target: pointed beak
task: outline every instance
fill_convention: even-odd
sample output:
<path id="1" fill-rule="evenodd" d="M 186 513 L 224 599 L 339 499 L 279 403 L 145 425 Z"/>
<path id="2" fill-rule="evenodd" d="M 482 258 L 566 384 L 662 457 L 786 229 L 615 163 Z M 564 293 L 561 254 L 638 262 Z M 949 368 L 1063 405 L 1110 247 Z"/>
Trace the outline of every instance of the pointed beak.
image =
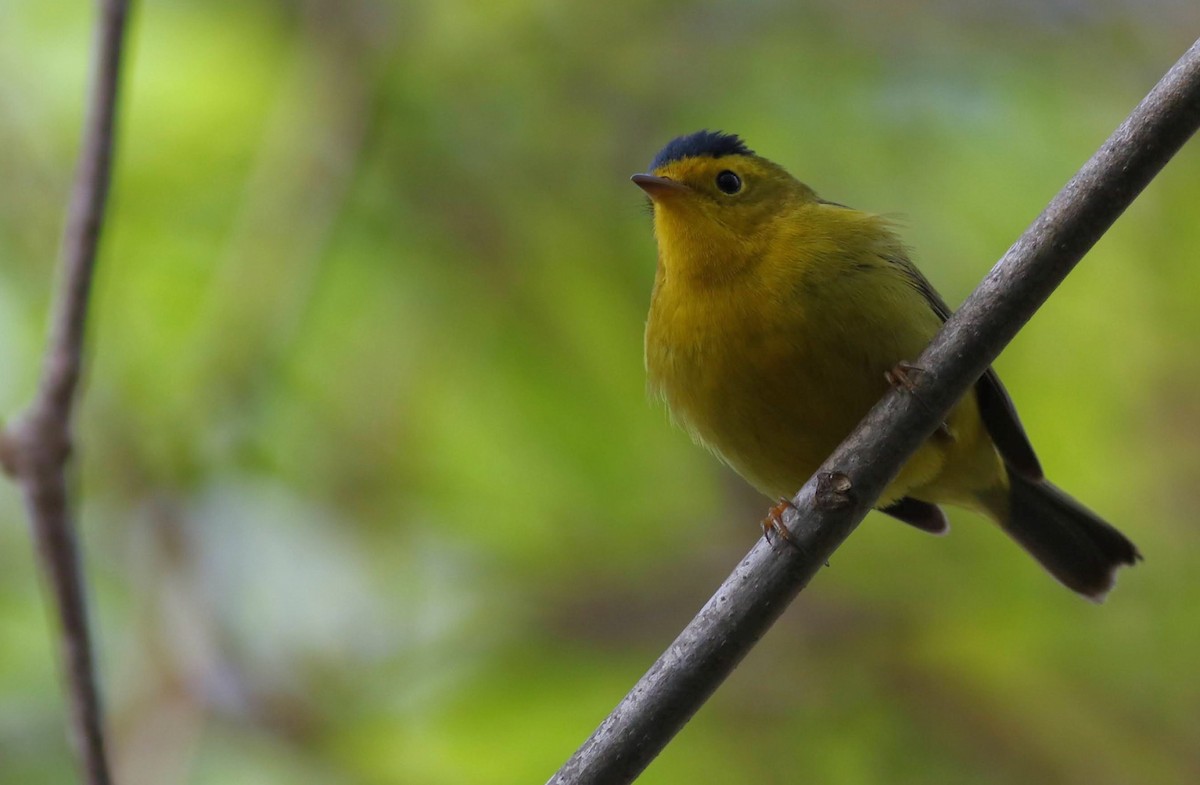
<path id="1" fill-rule="evenodd" d="M 689 192 L 690 188 L 682 183 L 668 178 L 639 173 L 631 176 L 631 181 L 636 185 L 641 188 L 654 200 L 672 193 Z"/>

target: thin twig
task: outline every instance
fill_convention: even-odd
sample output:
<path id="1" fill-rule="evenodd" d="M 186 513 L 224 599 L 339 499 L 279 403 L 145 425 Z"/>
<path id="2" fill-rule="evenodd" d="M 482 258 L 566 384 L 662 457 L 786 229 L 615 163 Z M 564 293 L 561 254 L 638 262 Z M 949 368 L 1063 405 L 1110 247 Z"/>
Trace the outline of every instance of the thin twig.
<path id="1" fill-rule="evenodd" d="M 890 391 L 799 492 L 783 518 L 797 547 L 773 548 L 761 539 L 687 627 L 585 743 L 549 782 L 558 785 L 615 785 L 631 782 L 694 714 L 857 525 L 899 469 L 1105 231 L 1200 125 L 1200 44 L 1198 40 L 1017 241 L 916 361 L 926 372 L 918 377 L 914 394 Z"/>
<path id="2" fill-rule="evenodd" d="M 82 372 L 84 330 L 99 237 L 110 183 L 117 91 L 127 12 L 127 0 L 101 0 L 95 34 L 92 80 L 81 148 L 61 250 L 60 277 L 40 383 L 33 403 L 0 437 L 0 463 L 22 488 L 41 567 L 51 590 L 61 626 L 63 657 L 70 707 L 70 733 L 85 781 L 91 785 L 109 785 L 111 778 L 105 751 L 102 716 L 88 625 L 84 586 L 66 478 L 72 443 L 73 408 Z"/>

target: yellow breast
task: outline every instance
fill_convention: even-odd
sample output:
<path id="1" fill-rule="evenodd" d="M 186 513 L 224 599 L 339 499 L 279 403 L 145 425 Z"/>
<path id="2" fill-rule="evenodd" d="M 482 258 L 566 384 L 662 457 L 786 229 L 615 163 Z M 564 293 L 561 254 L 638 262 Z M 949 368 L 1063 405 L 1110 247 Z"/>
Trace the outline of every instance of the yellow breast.
<path id="1" fill-rule="evenodd" d="M 650 391 L 665 400 L 674 420 L 764 493 L 774 498 L 793 495 L 887 389 L 885 373 L 900 361 L 915 359 L 941 323 L 919 293 L 885 258 L 897 249 L 888 232 L 853 233 L 861 242 L 805 230 L 804 222 L 791 222 L 787 237 L 777 237 L 767 248 L 750 248 L 759 258 L 730 260 L 728 267 L 741 272 L 729 276 L 689 274 L 689 253 L 708 253 L 705 265 L 720 270 L 719 248 L 692 248 L 655 217 L 660 246 L 660 264 L 646 330 L 646 362 Z M 889 491 L 882 505 L 923 486 L 934 485 L 955 445 L 929 443 L 913 458 Z M 978 440 L 973 400 L 953 414 L 951 426 Z"/>

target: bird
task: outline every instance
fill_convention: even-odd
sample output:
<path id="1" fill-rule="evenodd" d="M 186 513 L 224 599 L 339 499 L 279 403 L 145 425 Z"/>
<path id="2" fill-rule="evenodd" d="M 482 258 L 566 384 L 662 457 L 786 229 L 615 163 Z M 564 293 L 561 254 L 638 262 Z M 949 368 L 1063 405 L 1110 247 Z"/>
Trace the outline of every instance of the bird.
<path id="1" fill-rule="evenodd" d="M 786 500 L 804 484 L 892 384 L 911 384 L 911 364 L 953 312 L 911 260 L 891 220 L 824 199 L 779 165 L 753 152 L 737 134 L 705 130 L 672 139 L 655 155 L 647 171 L 630 178 L 649 198 L 658 262 L 645 329 L 644 355 L 649 395 L 664 402 L 673 421 L 766 496 Z M 1088 599 L 1102 601 L 1114 584 L 1117 569 L 1142 559 L 1129 538 L 1049 481 L 999 377 L 990 367 L 902 468 L 875 504 L 879 511 L 934 534 L 949 530 L 942 505 L 968 509 L 990 518 L 1062 584 Z M 779 505 L 767 517 L 778 524 Z"/>

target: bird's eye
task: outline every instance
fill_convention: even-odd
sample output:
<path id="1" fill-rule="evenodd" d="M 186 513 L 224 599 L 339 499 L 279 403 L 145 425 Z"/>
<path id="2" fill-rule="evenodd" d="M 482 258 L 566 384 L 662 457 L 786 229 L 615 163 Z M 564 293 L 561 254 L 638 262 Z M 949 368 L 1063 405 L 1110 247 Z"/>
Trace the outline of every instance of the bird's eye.
<path id="1" fill-rule="evenodd" d="M 719 190 L 726 194 L 735 194 L 741 190 L 742 186 L 742 180 L 737 174 L 729 170 L 724 170 L 717 175 L 716 184 Z"/>

